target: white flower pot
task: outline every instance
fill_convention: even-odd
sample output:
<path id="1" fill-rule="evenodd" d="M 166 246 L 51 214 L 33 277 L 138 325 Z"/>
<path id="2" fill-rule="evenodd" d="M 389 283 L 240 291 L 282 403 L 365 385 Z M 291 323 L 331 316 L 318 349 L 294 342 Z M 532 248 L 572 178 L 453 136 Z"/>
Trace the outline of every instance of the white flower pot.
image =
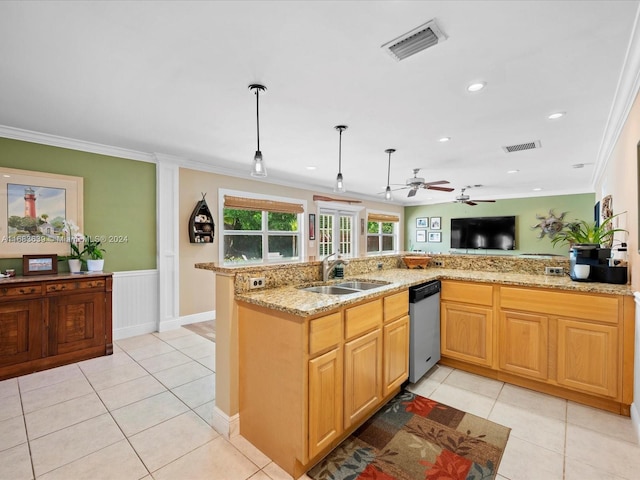
<path id="1" fill-rule="evenodd" d="M 87 262 L 87 268 L 89 272 L 101 272 L 103 269 L 104 263 L 104 259 L 94 260 L 88 259 Z"/>
<path id="2" fill-rule="evenodd" d="M 72 273 L 77 273 L 81 271 L 81 267 L 82 265 L 81 260 L 77 259 L 69 259 L 68 261 L 69 271 Z"/>

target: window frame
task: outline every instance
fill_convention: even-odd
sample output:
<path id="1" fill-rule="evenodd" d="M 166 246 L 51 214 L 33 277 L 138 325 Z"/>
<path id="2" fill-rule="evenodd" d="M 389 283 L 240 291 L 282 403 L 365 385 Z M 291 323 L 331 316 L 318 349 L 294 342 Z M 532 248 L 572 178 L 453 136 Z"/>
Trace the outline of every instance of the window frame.
<path id="1" fill-rule="evenodd" d="M 300 263 L 305 261 L 306 255 L 307 201 L 302 199 L 260 194 L 234 190 L 218 189 L 218 212 L 220 239 L 218 243 L 218 256 L 220 264 L 227 266 L 242 266 L 265 265 L 277 263 Z M 224 222 L 225 196 L 239 197 L 248 199 L 280 202 L 296 204 L 302 204 L 303 212 L 297 214 L 298 220 L 298 232 L 268 230 L 268 210 L 262 210 L 261 223 L 261 230 L 224 230 Z M 225 260 L 225 238 L 227 236 L 258 235 L 262 236 L 262 261 L 238 261 L 230 262 Z M 297 259 L 269 258 L 269 236 L 297 236 L 299 253 Z"/>

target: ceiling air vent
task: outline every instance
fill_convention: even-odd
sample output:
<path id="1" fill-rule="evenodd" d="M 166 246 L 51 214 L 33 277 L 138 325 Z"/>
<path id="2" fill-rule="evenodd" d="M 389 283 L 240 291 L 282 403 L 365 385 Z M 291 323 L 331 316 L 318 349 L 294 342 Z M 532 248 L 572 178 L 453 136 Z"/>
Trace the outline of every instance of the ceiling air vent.
<path id="1" fill-rule="evenodd" d="M 394 58 L 399 61 L 446 40 L 447 36 L 440 30 L 434 18 L 428 22 L 408 32 L 381 46 L 384 49 Z"/>
<path id="2" fill-rule="evenodd" d="M 539 140 L 516 145 L 506 146 L 501 147 L 506 153 L 510 153 L 520 151 L 534 149 L 541 148 L 541 142 Z"/>

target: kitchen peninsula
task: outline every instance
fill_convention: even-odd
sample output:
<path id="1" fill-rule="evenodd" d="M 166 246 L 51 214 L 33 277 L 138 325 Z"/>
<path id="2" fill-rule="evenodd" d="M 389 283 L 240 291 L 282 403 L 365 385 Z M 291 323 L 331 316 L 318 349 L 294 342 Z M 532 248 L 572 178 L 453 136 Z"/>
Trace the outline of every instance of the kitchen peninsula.
<path id="1" fill-rule="evenodd" d="M 241 433 L 294 477 L 307 470 L 390 398 L 406 379 L 408 288 L 432 279 L 442 280 L 441 313 L 441 336 L 442 364 L 629 416 L 632 399 L 634 310 L 632 291 L 627 285 L 572 282 L 568 276 L 544 276 L 544 266 L 554 262 L 562 266 L 566 259 L 541 259 L 465 256 L 443 256 L 447 268 L 405 269 L 400 255 L 352 259 L 345 272 L 348 278 L 384 282 L 379 288 L 346 295 L 329 295 L 301 290 L 301 286 L 320 284 L 322 262 L 269 266 L 232 268 L 200 263 L 196 266 L 216 272 L 228 292 L 231 331 L 237 330 L 238 397 Z M 266 289 L 249 290 L 250 278 L 265 277 Z"/>

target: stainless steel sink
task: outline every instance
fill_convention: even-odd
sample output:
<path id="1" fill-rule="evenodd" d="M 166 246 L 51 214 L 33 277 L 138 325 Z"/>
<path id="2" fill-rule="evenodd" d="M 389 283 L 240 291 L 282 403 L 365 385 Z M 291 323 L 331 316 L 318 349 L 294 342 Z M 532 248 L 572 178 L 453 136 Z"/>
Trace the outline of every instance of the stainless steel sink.
<path id="1" fill-rule="evenodd" d="M 343 282 L 335 285 L 338 287 L 349 288 L 357 290 L 368 290 L 378 288 L 388 284 L 388 282 L 378 282 L 378 283 L 363 281 L 355 280 L 357 281 L 353 281 Z"/>
<path id="2" fill-rule="evenodd" d="M 309 287 L 301 288 L 301 290 L 318 293 L 334 295 L 343 295 L 357 293 L 362 290 L 350 288 L 346 288 L 341 286 L 333 285 L 324 285 L 320 286 L 313 286 Z"/>

